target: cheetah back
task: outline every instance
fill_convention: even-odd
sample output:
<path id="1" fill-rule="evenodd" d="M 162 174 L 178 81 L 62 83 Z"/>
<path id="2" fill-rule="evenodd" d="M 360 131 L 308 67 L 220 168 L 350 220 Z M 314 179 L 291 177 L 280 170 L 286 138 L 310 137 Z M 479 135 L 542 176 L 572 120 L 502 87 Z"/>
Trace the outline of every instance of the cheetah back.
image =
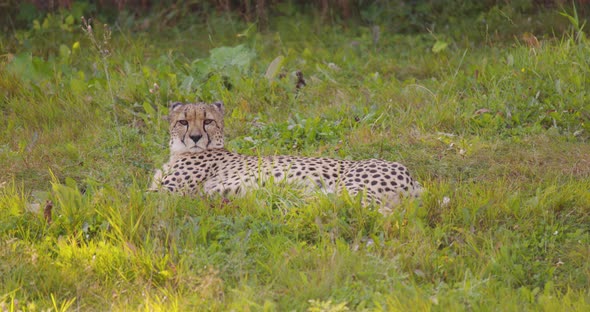
<path id="1" fill-rule="evenodd" d="M 319 189 L 327 193 L 341 193 L 344 189 L 353 196 L 364 192 L 366 204 L 373 201 L 379 204 L 397 204 L 401 196 L 417 196 L 421 191 L 421 186 L 411 176 L 406 168 L 398 163 L 375 159 L 356 161 L 339 160 L 328 158 L 315 158 L 284 156 L 261 157 L 240 155 L 223 149 L 219 149 L 197 154 L 189 153 L 182 155 L 171 164 L 171 170 L 162 177 L 161 185 L 170 191 L 186 194 L 203 194 L 244 195 L 247 191 L 263 186 L 268 182 L 294 184 L 309 190 Z"/>

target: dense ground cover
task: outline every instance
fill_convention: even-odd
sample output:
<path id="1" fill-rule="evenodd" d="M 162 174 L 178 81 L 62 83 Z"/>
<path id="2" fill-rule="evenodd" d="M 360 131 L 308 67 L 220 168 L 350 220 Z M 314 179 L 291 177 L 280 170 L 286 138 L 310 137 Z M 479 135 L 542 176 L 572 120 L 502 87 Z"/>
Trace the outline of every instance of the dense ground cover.
<path id="1" fill-rule="evenodd" d="M 513 21 L 501 11 L 486 20 L 503 20 L 516 35 L 490 28 L 482 21 L 471 28 L 452 28 L 433 33 L 399 34 L 388 28 L 355 23 L 328 23 L 296 14 L 269 19 L 266 31 L 228 15 L 212 15 L 206 23 L 192 20 L 172 26 L 154 27 L 154 20 L 125 20 L 107 27 L 97 21 L 88 24 L 66 11 L 33 22 L 30 29 L 17 29 L 0 36 L 0 250 L 0 305 L 3 310 L 205 310 L 300 310 L 321 311 L 366 310 L 590 310 L 590 87 L 589 45 L 581 20 L 549 12 Z M 228 149 L 251 155 L 286 154 L 357 159 L 376 157 L 405 163 L 428 190 L 420 202 L 405 202 L 389 217 L 360 207 L 356 199 L 323 195 L 304 196 L 297 190 L 271 186 L 225 204 L 219 198 L 193 199 L 145 192 L 153 171 L 167 159 L 166 104 L 171 100 L 194 101 L 223 100 L 226 105 L 226 140 Z M 43 212 L 48 199 L 53 202 L 52 221 L 49 225 Z M 307 85 L 297 91 L 295 71 L 302 71 Z M 542 27 L 550 19 L 561 20 L 562 29 Z"/>

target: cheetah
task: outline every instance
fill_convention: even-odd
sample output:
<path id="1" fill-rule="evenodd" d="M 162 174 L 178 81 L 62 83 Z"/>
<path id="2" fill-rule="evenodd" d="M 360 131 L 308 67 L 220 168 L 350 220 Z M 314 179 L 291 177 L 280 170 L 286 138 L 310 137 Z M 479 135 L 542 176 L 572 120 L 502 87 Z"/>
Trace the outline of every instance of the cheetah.
<path id="1" fill-rule="evenodd" d="M 208 103 L 177 103 L 171 103 L 168 117 L 170 138 L 170 159 L 161 170 L 156 171 L 150 190 L 156 191 L 163 190 L 186 195 L 220 194 L 224 197 L 244 195 L 250 190 L 265 186 L 268 182 L 293 184 L 308 190 L 318 189 L 327 193 L 341 193 L 345 190 L 351 195 L 363 194 L 363 206 L 374 203 L 388 212 L 399 203 L 401 197 L 418 197 L 422 190 L 421 185 L 412 178 L 408 170 L 402 164 L 376 159 L 355 161 L 326 158 L 318 158 L 291 156 L 249 156 L 230 152 L 224 148 L 224 106 L 222 102 Z"/>

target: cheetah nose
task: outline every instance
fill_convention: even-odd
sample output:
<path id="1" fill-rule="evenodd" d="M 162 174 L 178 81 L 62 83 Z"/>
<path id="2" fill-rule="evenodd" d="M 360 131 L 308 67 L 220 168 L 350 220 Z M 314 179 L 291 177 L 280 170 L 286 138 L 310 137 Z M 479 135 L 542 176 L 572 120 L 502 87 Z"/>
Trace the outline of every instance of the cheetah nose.
<path id="1" fill-rule="evenodd" d="M 189 135 L 189 136 L 196 144 L 202 137 L 202 135 Z"/>

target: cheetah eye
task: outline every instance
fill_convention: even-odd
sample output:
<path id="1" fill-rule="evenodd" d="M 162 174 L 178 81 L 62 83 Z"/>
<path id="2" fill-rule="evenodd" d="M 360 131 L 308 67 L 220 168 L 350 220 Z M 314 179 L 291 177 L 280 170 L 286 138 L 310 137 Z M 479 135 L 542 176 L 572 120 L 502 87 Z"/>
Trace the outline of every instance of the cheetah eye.
<path id="1" fill-rule="evenodd" d="M 204 125 L 206 125 L 210 124 L 215 120 L 209 119 L 205 119 L 204 121 Z"/>
<path id="2" fill-rule="evenodd" d="M 188 125 L 188 121 L 186 120 L 180 120 L 177 122 L 184 126 L 187 126 Z"/>

